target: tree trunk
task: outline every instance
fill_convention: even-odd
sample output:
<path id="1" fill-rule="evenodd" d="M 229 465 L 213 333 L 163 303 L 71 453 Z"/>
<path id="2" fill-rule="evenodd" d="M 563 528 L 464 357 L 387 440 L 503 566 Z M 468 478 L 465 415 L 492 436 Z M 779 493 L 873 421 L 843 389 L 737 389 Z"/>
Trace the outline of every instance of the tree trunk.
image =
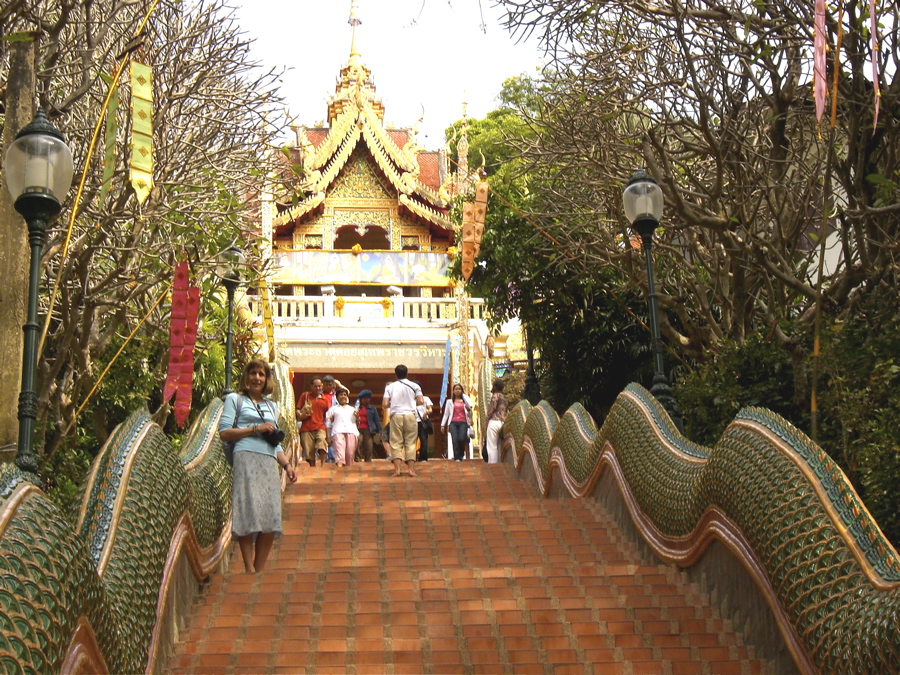
<path id="1" fill-rule="evenodd" d="M 14 457 L 18 434 L 18 397 L 21 384 L 23 343 L 22 329 L 26 316 L 29 269 L 29 247 L 27 241 L 27 229 L 21 216 L 14 208 L 14 202 L 4 184 L 0 189 L 0 266 L 7 280 L 0 287 L 0 378 L 5 384 L 0 393 L 0 450 L 2 459 L 10 460 Z M 5 118 L 2 146 L 3 158 L 19 130 L 30 122 L 34 115 L 35 85 L 35 46 L 33 41 L 14 42 L 9 45 L 9 73 L 5 101 Z M 5 451 L 11 447 L 11 457 Z"/>

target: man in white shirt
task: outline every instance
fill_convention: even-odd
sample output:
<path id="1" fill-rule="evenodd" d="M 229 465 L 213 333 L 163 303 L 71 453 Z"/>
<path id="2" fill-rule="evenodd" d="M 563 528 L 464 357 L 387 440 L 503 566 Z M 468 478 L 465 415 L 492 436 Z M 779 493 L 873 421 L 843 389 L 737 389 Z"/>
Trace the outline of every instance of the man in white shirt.
<path id="1" fill-rule="evenodd" d="M 401 467 L 405 460 L 410 476 L 417 476 L 414 467 L 416 459 L 416 443 L 418 435 L 418 422 L 416 414 L 416 407 L 425 404 L 421 388 L 407 379 L 408 368 L 402 364 L 395 367 L 396 381 L 387 384 L 383 398 L 383 407 L 388 416 L 390 427 L 390 435 L 391 457 L 395 470 L 392 476 L 397 477 L 401 475 Z"/>

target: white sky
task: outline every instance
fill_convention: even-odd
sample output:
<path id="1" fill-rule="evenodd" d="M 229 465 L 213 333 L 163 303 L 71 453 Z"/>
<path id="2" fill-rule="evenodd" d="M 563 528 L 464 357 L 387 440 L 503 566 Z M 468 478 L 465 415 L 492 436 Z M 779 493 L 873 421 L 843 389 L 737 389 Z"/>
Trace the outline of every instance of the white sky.
<path id="1" fill-rule="evenodd" d="M 496 107 L 495 99 L 505 78 L 524 73 L 533 77 L 543 61 L 535 41 L 517 44 L 500 24 L 502 12 L 489 0 L 358 0 L 358 16 L 363 23 L 357 28 L 357 46 L 364 64 L 371 69 L 376 90 L 385 105 L 385 122 L 398 127 L 411 127 L 425 110 L 418 141 L 429 150 L 442 147 L 444 129 L 461 116 L 462 102 L 467 101 L 469 118 L 480 118 Z M 326 119 L 327 99 L 333 92 L 339 70 L 348 60 L 351 45 L 350 0 L 231 0 L 237 7 L 240 25 L 255 42 L 251 54 L 266 67 L 289 67 L 282 80 L 282 93 L 296 122 L 310 127 Z"/>

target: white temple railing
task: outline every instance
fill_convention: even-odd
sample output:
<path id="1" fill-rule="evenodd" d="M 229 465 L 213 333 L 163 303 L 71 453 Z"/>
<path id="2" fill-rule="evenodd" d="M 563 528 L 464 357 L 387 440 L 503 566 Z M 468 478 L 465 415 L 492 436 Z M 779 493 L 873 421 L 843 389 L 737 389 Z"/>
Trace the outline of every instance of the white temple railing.
<path id="1" fill-rule="evenodd" d="M 438 321 L 455 322 L 458 317 L 458 305 L 455 298 L 405 298 L 401 296 L 392 297 L 386 305 L 385 298 L 377 297 L 292 296 L 275 296 L 271 303 L 274 323 L 304 322 L 322 318 L 388 318 L 431 322 Z M 486 314 L 483 299 L 469 299 L 468 304 L 470 320 L 485 320 Z M 260 296 L 246 296 L 251 315 L 262 316 L 262 304 Z"/>

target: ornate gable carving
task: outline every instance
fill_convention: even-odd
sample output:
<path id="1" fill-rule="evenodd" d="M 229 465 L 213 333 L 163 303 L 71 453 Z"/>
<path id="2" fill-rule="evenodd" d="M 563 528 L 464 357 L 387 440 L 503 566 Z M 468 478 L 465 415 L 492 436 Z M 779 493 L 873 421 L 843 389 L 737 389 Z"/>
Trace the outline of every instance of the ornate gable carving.
<path id="1" fill-rule="evenodd" d="M 328 198 L 385 199 L 397 200 L 397 192 L 376 168 L 372 159 L 365 151 L 357 148 L 339 175 L 334 181 L 328 193 Z"/>

